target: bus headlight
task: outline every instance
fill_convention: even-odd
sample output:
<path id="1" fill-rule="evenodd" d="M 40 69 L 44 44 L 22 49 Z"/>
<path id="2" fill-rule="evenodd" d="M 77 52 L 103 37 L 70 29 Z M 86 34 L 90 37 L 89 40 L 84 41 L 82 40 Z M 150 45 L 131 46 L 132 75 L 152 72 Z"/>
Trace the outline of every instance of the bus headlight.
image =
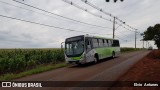
<path id="1" fill-rule="evenodd" d="M 86 61 L 86 56 L 85 51 L 81 56 L 80 62 L 83 63 L 87 62 Z"/>

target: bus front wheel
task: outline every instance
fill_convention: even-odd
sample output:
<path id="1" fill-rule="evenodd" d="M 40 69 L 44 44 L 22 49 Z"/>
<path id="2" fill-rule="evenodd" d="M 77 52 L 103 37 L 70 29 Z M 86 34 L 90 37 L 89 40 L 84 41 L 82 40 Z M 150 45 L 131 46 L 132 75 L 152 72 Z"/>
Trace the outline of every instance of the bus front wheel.
<path id="1" fill-rule="evenodd" d="M 96 54 L 94 57 L 94 63 L 97 63 L 99 59 L 98 55 Z"/>

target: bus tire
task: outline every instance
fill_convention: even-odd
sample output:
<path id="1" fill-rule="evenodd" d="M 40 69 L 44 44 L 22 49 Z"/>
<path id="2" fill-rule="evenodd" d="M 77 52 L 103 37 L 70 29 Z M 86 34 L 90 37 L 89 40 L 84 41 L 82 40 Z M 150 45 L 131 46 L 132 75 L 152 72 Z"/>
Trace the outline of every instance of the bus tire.
<path id="1" fill-rule="evenodd" d="M 112 55 L 113 60 L 115 57 L 115 52 L 113 50 Z"/>
<path id="2" fill-rule="evenodd" d="M 99 59 L 98 54 L 95 54 L 94 59 L 94 63 L 97 63 Z"/>

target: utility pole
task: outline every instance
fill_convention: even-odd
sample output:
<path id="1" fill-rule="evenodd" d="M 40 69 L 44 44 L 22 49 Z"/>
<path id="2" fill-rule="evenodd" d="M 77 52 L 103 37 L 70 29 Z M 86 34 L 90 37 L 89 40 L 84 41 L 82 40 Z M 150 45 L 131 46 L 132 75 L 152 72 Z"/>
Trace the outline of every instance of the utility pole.
<path id="1" fill-rule="evenodd" d="M 143 41 L 143 50 L 144 48 L 144 39 Z"/>
<path id="2" fill-rule="evenodd" d="M 137 34 L 137 30 L 135 30 L 135 47 L 136 49 L 136 44 Z"/>
<path id="3" fill-rule="evenodd" d="M 113 22 L 113 40 L 115 37 L 115 21 L 116 17 L 114 17 Z"/>

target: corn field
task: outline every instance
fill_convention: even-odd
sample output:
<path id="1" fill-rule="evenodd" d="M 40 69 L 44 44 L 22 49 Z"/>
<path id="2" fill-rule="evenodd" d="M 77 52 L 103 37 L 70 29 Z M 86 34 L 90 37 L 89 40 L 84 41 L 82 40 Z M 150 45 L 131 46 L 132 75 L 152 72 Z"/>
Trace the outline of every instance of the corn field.
<path id="1" fill-rule="evenodd" d="M 26 70 L 31 69 L 37 66 L 38 65 L 50 64 L 51 63 L 56 64 L 60 62 L 64 62 L 65 58 L 64 60 L 64 53 L 62 49 L 0 49 L 0 75 L 3 74 L 8 73 L 12 73 L 21 72 Z M 121 48 L 121 52 L 131 51 L 140 50 L 142 49 L 126 48 Z"/>
<path id="2" fill-rule="evenodd" d="M 33 68 L 38 65 L 44 64 L 55 63 L 55 64 L 60 62 L 64 62 L 64 57 L 63 50 L 59 49 L 0 49 L 0 74 L 11 73 L 19 72 L 29 69 Z"/>

